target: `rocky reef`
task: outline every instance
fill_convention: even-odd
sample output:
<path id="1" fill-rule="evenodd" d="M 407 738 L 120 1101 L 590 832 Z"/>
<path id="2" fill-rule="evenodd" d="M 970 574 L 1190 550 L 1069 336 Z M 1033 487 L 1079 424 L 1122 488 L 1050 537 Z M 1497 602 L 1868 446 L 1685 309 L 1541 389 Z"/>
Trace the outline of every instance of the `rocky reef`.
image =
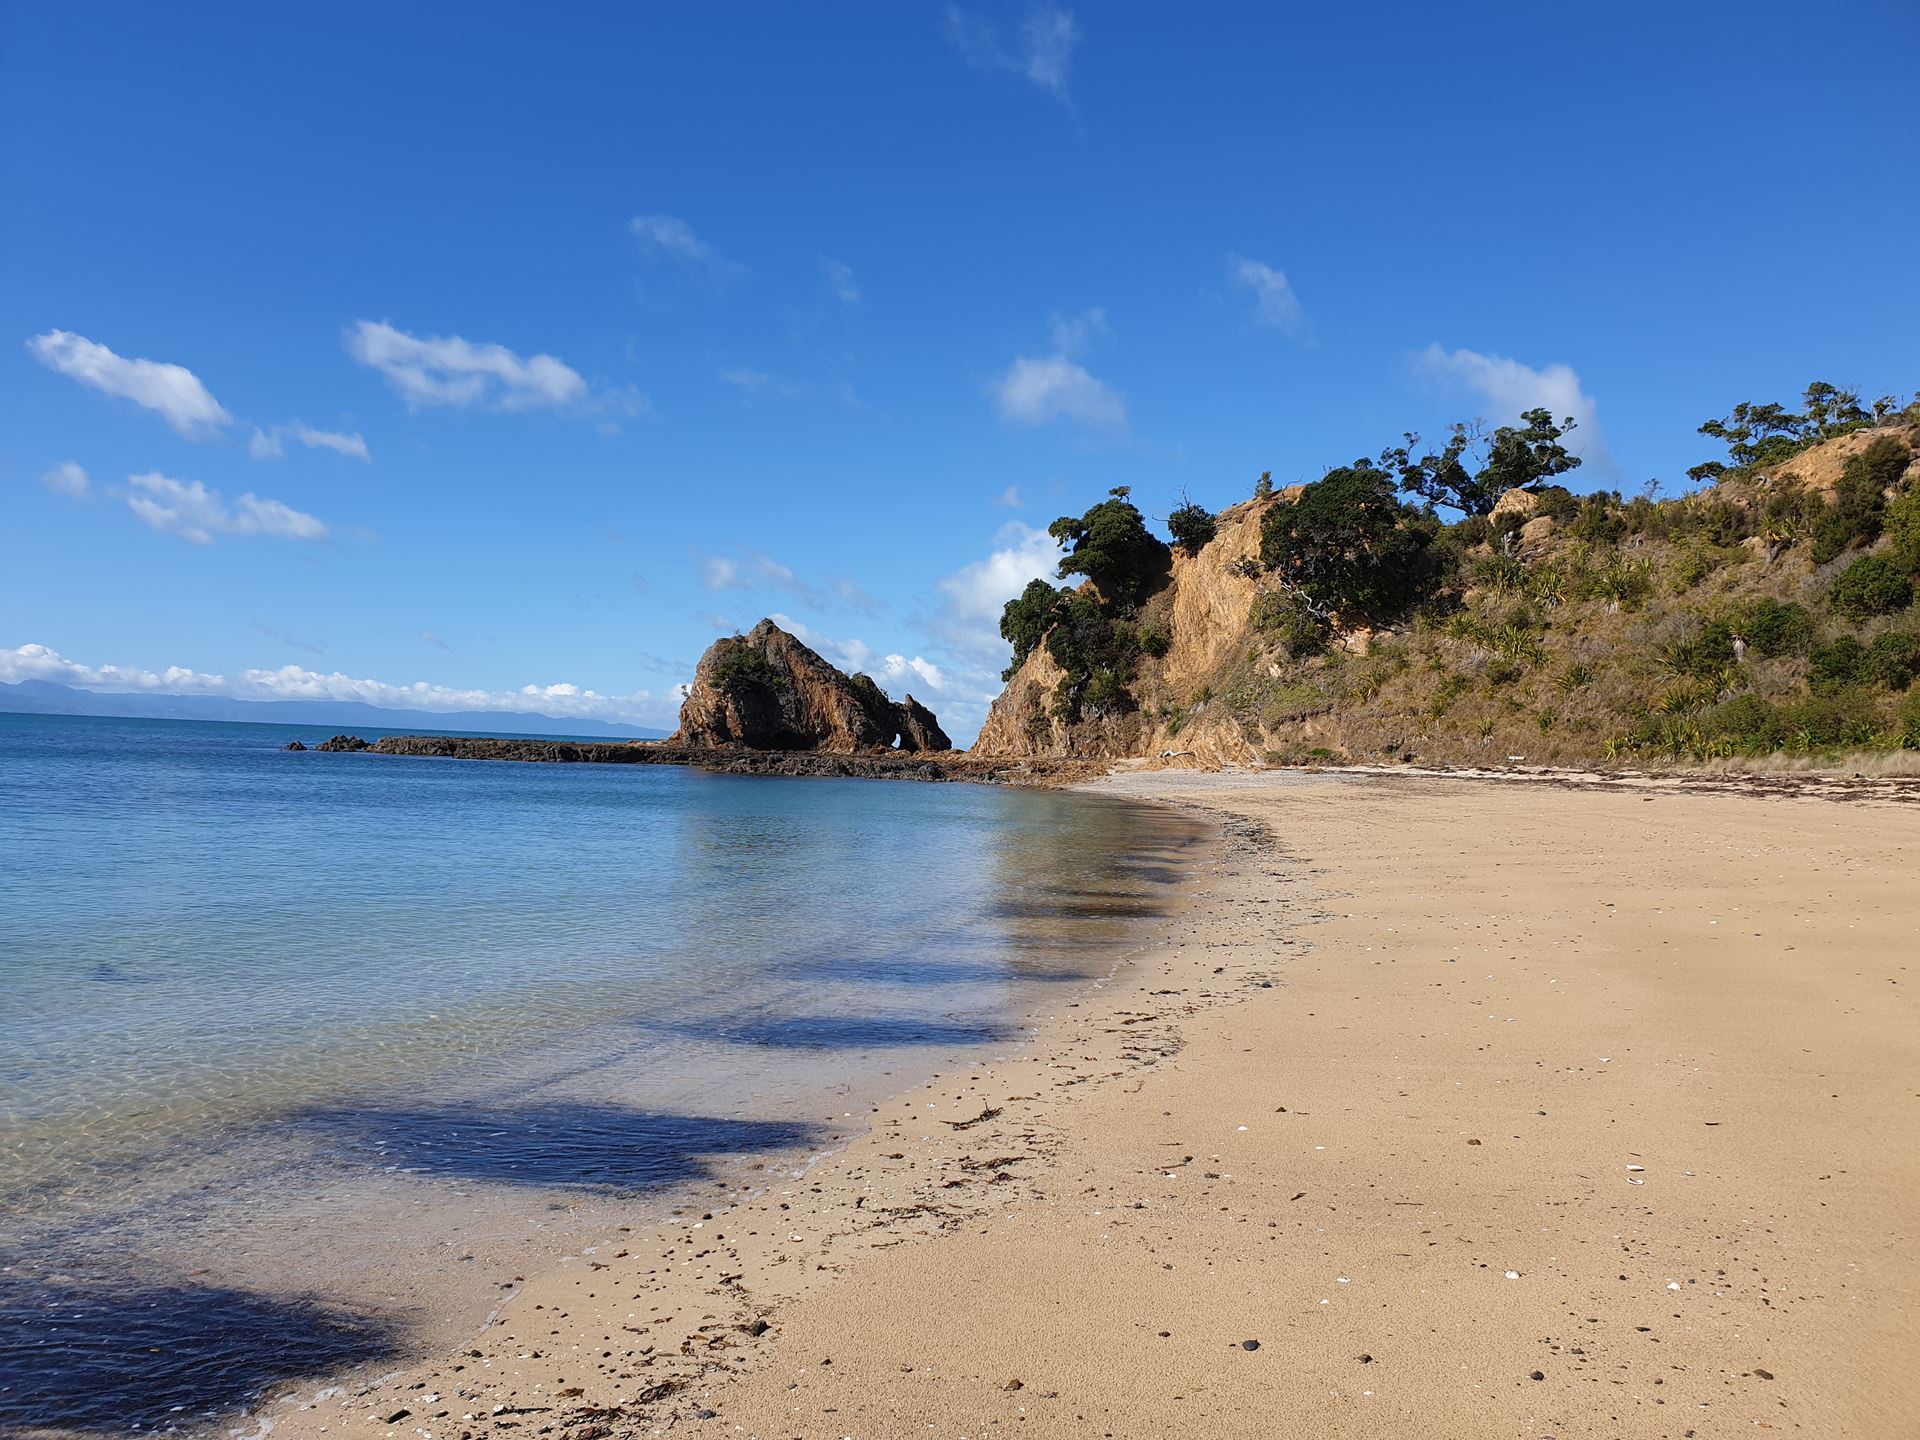
<path id="1" fill-rule="evenodd" d="M 680 727 L 669 743 L 684 747 L 855 754 L 877 750 L 937 752 L 953 748 L 933 713 L 910 696 L 896 704 L 868 675 L 846 675 L 770 619 L 764 619 L 746 635 L 721 638 L 702 657 L 680 715 Z"/>

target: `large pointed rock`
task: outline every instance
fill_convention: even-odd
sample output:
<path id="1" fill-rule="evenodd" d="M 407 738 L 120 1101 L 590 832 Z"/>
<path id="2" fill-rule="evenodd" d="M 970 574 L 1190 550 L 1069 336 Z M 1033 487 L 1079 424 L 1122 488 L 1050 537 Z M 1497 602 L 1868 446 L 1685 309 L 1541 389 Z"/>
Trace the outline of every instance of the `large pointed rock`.
<path id="1" fill-rule="evenodd" d="M 869 676 L 844 674 L 768 618 L 746 635 L 719 639 L 702 658 L 683 708 L 674 742 L 686 745 L 849 753 L 892 746 L 904 734 L 902 748 L 920 750 L 952 748 L 932 713 L 916 702 L 896 706 Z"/>

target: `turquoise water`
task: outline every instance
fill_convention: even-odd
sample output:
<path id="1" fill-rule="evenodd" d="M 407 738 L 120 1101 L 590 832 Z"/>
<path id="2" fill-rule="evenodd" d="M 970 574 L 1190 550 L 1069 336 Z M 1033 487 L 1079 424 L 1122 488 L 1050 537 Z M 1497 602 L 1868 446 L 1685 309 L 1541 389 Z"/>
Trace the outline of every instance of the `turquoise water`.
<path id="1" fill-rule="evenodd" d="M 325 738 L 308 727 L 0 715 L 0 1423 L 96 1433 L 195 1425 L 274 1383 L 373 1362 L 469 1329 L 498 1290 L 490 1262 L 532 1264 L 636 1206 L 738 1189 L 755 1163 L 798 1164 L 843 1134 L 825 1119 L 851 1097 L 900 1089 L 949 1059 L 1008 1050 L 1045 994 L 1105 972 L 1141 917 L 1163 910 L 1195 834 L 1173 818 L 1094 797 L 955 785 L 712 776 L 676 767 L 530 765 L 281 751 L 286 740 Z"/>

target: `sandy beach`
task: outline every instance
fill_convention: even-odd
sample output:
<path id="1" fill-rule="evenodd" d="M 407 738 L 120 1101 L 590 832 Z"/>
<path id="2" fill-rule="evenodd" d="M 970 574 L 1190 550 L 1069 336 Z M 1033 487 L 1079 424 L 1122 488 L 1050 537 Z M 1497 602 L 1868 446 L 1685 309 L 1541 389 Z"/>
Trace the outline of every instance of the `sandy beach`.
<path id="1" fill-rule="evenodd" d="M 1113 979 L 1070 1002 L 1016 1058 L 962 1069 L 874 1109 L 861 1138 L 737 1208 L 626 1231 L 528 1282 L 463 1351 L 359 1387 L 281 1398 L 260 1411 L 275 1435 L 612 1436 L 662 1433 L 764 1437 L 1195 1436 L 1890 1436 L 1920 1431 L 1920 977 L 1920 806 L 1643 785 L 1594 788 L 1409 776 L 1178 773 L 1122 774 L 1101 788 L 1198 809 L 1225 828 L 1206 878 Z"/>

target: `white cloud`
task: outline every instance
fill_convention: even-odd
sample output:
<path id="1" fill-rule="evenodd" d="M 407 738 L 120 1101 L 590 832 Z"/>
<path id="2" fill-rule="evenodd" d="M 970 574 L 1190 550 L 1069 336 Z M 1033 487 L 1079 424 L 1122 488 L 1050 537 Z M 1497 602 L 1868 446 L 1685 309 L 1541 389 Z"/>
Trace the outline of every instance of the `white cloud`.
<path id="1" fill-rule="evenodd" d="M 1092 429 L 1127 429 L 1124 399 L 1110 386 L 1093 376 L 1075 357 L 1093 341 L 1111 336 L 1104 309 L 1095 307 L 1076 315 L 1053 314 L 1048 324 L 1056 353 L 1044 357 L 1021 356 L 987 387 L 1003 420 L 1036 427 L 1064 417 Z"/>
<path id="2" fill-rule="evenodd" d="M 413 410 L 438 404 L 463 409 L 479 405 L 507 412 L 585 406 L 590 389 L 581 375 L 552 355 L 538 354 L 526 358 L 500 344 L 471 342 L 461 337 L 418 337 L 386 323 L 360 320 L 345 333 L 346 349 L 355 360 L 382 373 Z"/>
<path id="3" fill-rule="evenodd" d="M 714 258 L 712 247 L 698 237 L 687 222 L 677 217 L 656 214 L 636 216 L 629 223 L 630 232 L 645 245 L 667 255 L 695 262 L 705 262 Z"/>
<path id="4" fill-rule="evenodd" d="M 291 425 L 270 427 L 267 431 L 256 427 L 249 442 L 249 456 L 256 460 L 284 458 L 284 439 L 290 436 L 309 448 L 326 448 L 348 457 L 370 462 L 370 453 L 364 438 L 357 432 L 351 433 L 317 430 L 296 419 Z"/>
<path id="5" fill-rule="evenodd" d="M 126 359 L 107 347 L 67 331 L 56 329 L 30 339 L 27 346 L 43 365 L 109 395 L 125 398 L 160 415 L 181 436 L 191 439 L 208 438 L 233 419 L 192 372 L 182 366 L 143 359 Z"/>
<path id="6" fill-rule="evenodd" d="M 936 582 L 942 597 L 940 612 L 934 623 L 935 630 L 949 644 L 978 659 L 1003 663 L 1008 649 L 998 630 L 1004 604 L 1019 594 L 1036 577 L 1055 581 L 1063 549 L 1049 533 L 1012 520 L 996 535 L 995 548 L 986 558 L 975 561 Z"/>
<path id="7" fill-rule="evenodd" d="M 1044 357 L 1017 357 L 1008 371 L 993 384 L 991 392 L 1002 418 L 1021 425 L 1038 426 L 1063 417 L 1094 429 L 1125 429 L 1127 424 L 1124 400 L 1116 391 L 1063 354 Z"/>
<path id="8" fill-rule="evenodd" d="M 883 682 L 906 683 L 908 675 L 916 676 L 928 687 L 936 691 L 943 691 L 947 686 L 941 671 L 936 665 L 917 655 L 909 659 L 899 654 L 888 654 L 884 658 L 879 679 Z"/>
<path id="9" fill-rule="evenodd" d="M 825 271 L 829 290 L 842 302 L 850 305 L 859 303 L 863 297 L 851 269 L 844 263 L 822 255 L 821 263 Z"/>
<path id="10" fill-rule="evenodd" d="M 12 650 L 0 649 L 0 681 L 43 680 L 100 691 L 222 696 L 249 700 L 310 699 L 362 702 L 380 707 L 446 711 L 483 709 L 656 724 L 671 717 L 664 704 L 645 689 L 628 695 L 608 695 L 570 683 L 525 686 L 509 691 L 452 688 L 419 682 L 401 685 L 335 673 L 327 674 L 289 665 L 273 669 L 249 669 L 230 676 L 200 672 L 175 665 L 161 671 L 111 665 L 95 667 L 71 661 L 45 645 L 27 644 Z"/>
<path id="11" fill-rule="evenodd" d="M 827 635 L 783 613 L 775 612 L 768 617 L 777 625 L 848 673 L 865 670 L 875 653 L 869 645 L 857 638 L 841 639 Z"/>
<path id="12" fill-rule="evenodd" d="M 1488 355 L 1461 348 L 1450 352 L 1435 342 L 1413 357 L 1417 369 L 1440 383 L 1479 394 L 1490 407 L 1493 424 L 1512 424 L 1526 409 L 1545 408 L 1558 420 L 1571 416 L 1579 427 L 1566 439 L 1567 449 L 1582 456 L 1595 471 L 1615 475 L 1619 470 L 1607 449 L 1593 398 L 1584 391 L 1576 371 L 1564 364 L 1552 364 L 1538 370 L 1508 357 Z"/>
<path id="13" fill-rule="evenodd" d="M 326 448 L 344 456 L 370 462 L 370 454 L 363 436 L 357 432 L 349 433 L 318 430 L 296 420 L 293 426 L 294 435 L 301 443 L 309 448 Z"/>
<path id="14" fill-rule="evenodd" d="M 316 518 L 274 500 L 243 493 L 230 509 L 218 494 L 197 481 L 179 481 L 154 471 L 128 477 L 133 490 L 126 496 L 128 507 L 137 517 L 152 528 L 201 545 L 210 544 L 216 535 L 261 535 L 279 538 L 317 540 L 327 538 L 328 527 Z"/>
<path id="15" fill-rule="evenodd" d="M 1002 492 L 993 498 L 991 503 L 1001 508 L 1016 509 L 1024 508 L 1024 502 L 1019 489 L 1017 485 L 1010 485 Z"/>
<path id="16" fill-rule="evenodd" d="M 72 499 L 83 501 L 92 498 L 91 484 L 87 471 L 76 462 L 68 461 L 56 466 L 41 475 L 41 481 L 48 489 Z"/>
<path id="17" fill-rule="evenodd" d="M 1235 282 L 1251 291 L 1254 297 L 1254 322 L 1290 334 L 1298 333 L 1303 320 L 1302 308 L 1285 274 L 1281 271 L 1258 261 L 1236 256 L 1229 260 L 1231 277 Z"/>
<path id="18" fill-rule="evenodd" d="M 993 23 L 955 7 L 948 8 L 946 28 L 948 39 L 975 67 L 1018 74 L 1063 102 L 1069 103 L 1068 83 L 1072 54 L 1080 35 L 1071 11 L 1036 3 L 1031 6 L 1016 35 L 1005 39 Z"/>

